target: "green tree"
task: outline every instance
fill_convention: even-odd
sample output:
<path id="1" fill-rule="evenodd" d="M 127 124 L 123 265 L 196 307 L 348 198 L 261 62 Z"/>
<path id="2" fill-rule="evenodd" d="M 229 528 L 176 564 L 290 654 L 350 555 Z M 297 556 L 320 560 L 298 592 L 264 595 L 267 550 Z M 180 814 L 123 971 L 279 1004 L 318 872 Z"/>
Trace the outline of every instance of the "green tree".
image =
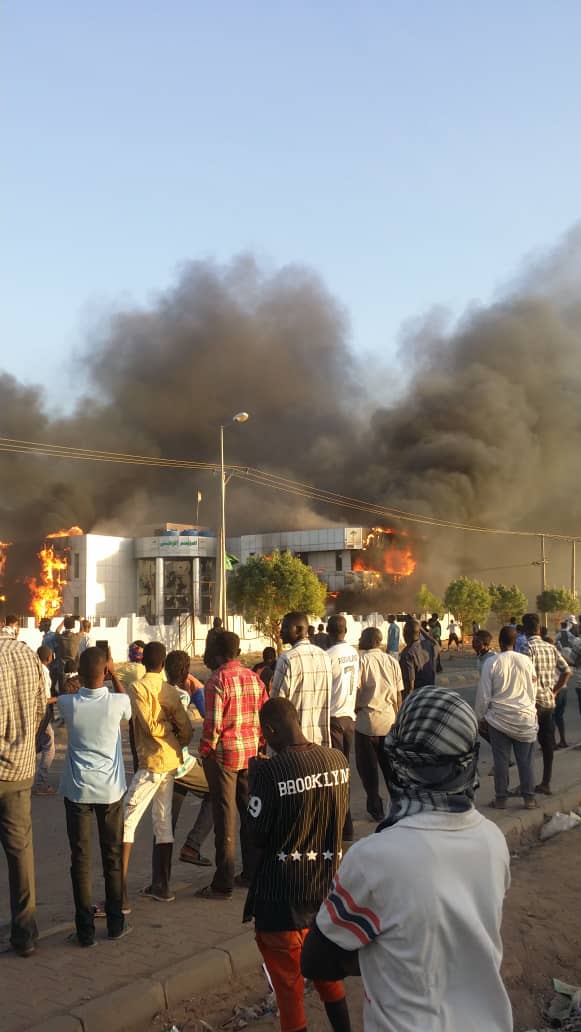
<path id="1" fill-rule="evenodd" d="M 492 584 L 488 588 L 491 601 L 491 610 L 498 618 L 502 624 L 507 624 L 512 616 L 521 617 L 527 610 L 528 606 L 528 602 L 527 598 L 518 586 L 514 585 Z"/>
<path id="2" fill-rule="evenodd" d="M 577 596 L 572 592 L 564 587 L 555 587 L 547 589 L 537 596 L 536 602 L 537 606 L 537 610 L 541 613 L 565 614 L 577 612 L 579 604 Z"/>
<path id="3" fill-rule="evenodd" d="M 270 638 L 280 651 L 281 643 L 279 623 L 285 613 L 295 610 L 318 615 L 324 612 L 327 593 L 327 588 L 307 566 L 289 552 L 274 551 L 271 556 L 258 556 L 249 558 L 247 562 L 236 567 L 228 582 L 229 599 L 234 607 L 248 621 L 254 623 L 259 631 Z"/>
<path id="4" fill-rule="evenodd" d="M 489 613 L 491 606 L 491 598 L 485 585 L 478 581 L 462 576 L 449 583 L 444 596 L 444 602 L 448 610 L 460 621 L 464 628 L 473 621 L 484 622 Z"/>
<path id="5" fill-rule="evenodd" d="M 416 596 L 416 608 L 417 612 L 430 614 L 435 613 L 441 614 L 444 607 L 441 599 L 429 590 L 426 584 L 422 584 Z"/>

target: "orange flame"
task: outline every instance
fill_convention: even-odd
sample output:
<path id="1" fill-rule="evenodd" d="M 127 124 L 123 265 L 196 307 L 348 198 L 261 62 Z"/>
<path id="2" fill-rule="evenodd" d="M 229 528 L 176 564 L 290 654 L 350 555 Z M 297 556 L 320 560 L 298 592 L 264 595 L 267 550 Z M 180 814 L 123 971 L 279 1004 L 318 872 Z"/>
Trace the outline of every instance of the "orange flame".
<path id="1" fill-rule="evenodd" d="M 7 552 L 12 543 L 8 542 L 0 541 L 0 578 L 4 576 L 5 572 L 6 565 L 7 559 Z"/>
<path id="2" fill-rule="evenodd" d="M 393 543 L 395 537 L 408 537 L 404 530 L 396 532 L 389 528 L 376 528 L 371 530 L 367 536 L 364 551 L 370 548 L 369 558 L 359 555 L 355 560 L 352 568 L 354 572 L 366 572 L 374 574 L 378 578 L 382 573 L 397 578 L 412 576 L 415 571 L 417 563 L 410 546 L 407 542 L 400 547 Z M 388 542 L 383 542 L 387 536 Z"/>
<path id="3" fill-rule="evenodd" d="M 66 573 L 68 565 L 66 554 L 66 547 L 60 554 L 56 552 L 55 548 L 47 543 L 49 539 L 55 539 L 81 535 L 83 531 L 77 527 L 73 527 L 68 530 L 61 530 L 48 535 L 44 545 L 38 554 L 41 563 L 40 582 L 35 578 L 28 578 L 27 583 L 32 595 L 30 609 L 39 620 L 45 617 L 52 617 L 61 613 L 63 598 L 63 587 L 67 582 Z"/>

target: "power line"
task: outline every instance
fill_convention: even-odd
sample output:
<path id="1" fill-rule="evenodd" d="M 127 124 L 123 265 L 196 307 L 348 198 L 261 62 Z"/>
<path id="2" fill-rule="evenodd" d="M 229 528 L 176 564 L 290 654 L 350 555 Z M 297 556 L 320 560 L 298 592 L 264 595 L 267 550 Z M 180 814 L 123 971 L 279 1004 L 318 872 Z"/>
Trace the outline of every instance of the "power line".
<path id="1" fill-rule="evenodd" d="M 308 500 L 364 513 L 381 518 L 473 533 L 512 536 L 529 538 L 543 535 L 548 539 L 566 541 L 581 540 L 573 536 L 540 531 L 526 531 L 487 527 L 442 519 L 368 501 L 330 491 L 259 469 L 237 465 L 226 465 L 227 472 L 256 485 L 284 492 Z M 17 454 L 42 454 L 56 459 L 113 463 L 154 468 L 216 471 L 219 464 L 189 460 L 170 459 L 160 456 L 145 456 L 136 454 L 93 449 L 0 437 L 0 453 Z"/>

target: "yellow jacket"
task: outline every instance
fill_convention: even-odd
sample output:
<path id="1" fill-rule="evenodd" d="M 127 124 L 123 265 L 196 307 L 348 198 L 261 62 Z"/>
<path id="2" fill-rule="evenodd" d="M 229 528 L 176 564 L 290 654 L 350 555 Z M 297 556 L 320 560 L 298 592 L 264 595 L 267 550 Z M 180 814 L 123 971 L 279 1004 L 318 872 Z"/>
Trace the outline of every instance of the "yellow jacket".
<path id="1" fill-rule="evenodd" d="M 182 763 L 182 748 L 190 743 L 193 733 L 193 729 L 176 688 L 168 684 L 161 673 L 149 672 L 139 681 L 132 683 L 130 694 L 136 748 L 138 756 L 140 769 L 146 769 L 158 773 L 175 771 Z"/>

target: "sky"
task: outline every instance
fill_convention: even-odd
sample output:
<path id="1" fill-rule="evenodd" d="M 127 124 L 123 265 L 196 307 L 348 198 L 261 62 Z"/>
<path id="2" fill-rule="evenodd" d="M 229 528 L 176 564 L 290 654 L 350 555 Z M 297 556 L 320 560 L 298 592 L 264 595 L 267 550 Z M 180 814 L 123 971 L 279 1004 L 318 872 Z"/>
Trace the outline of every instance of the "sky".
<path id="1" fill-rule="evenodd" d="M 438 305 L 457 315 L 474 301 L 489 301 L 531 256 L 554 244 L 579 218 L 581 78 L 578 73 L 581 8 L 577 1 L 459 0 L 272 2 L 198 2 L 194 0 L 100 0 L 99 4 L 14 0 L 4 5 L 0 65 L 2 241 L 0 266 L 3 300 L 0 310 L 0 368 L 24 380 L 50 382 L 62 361 L 69 370 L 96 320 L 113 307 L 144 303 L 171 284 L 186 260 L 211 257 L 223 261 L 250 249 L 270 268 L 294 262 L 315 267 L 350 316 L 352 346 L 360 353 L 390 360 L 405 322 Z"/>

